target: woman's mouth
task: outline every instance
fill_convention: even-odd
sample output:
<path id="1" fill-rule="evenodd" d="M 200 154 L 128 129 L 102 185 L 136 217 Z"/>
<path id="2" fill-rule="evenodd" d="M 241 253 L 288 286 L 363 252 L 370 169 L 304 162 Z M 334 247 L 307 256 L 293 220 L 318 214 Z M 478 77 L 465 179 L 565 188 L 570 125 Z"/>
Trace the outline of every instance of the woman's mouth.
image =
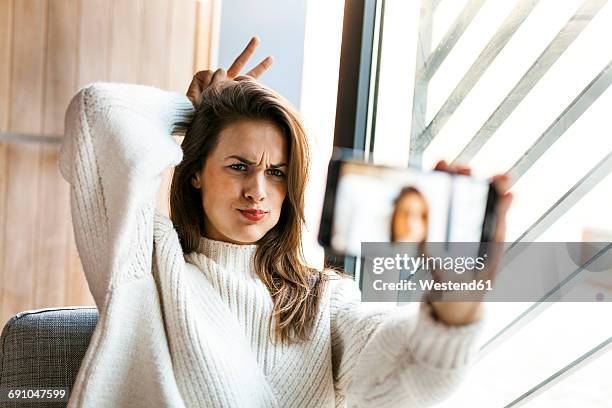
<path id="1" fill-rule="evenodd" d="M 241 210 L 239 209 L 240 213 L 247 219 L 250 221 L 258 221 L 262 219 L 269 211 L 262 210 L 256 209 L 251 209 Z"/>

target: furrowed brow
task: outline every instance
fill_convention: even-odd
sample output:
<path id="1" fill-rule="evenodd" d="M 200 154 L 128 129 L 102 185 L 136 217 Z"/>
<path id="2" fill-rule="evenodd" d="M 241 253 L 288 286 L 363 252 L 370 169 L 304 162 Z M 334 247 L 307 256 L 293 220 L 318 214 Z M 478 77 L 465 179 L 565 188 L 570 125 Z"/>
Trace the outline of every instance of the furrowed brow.
<path id="1" fill-rule="evenodd" d="M 252 165 L 256 163 L 248 160 L 248 159 L 236 155 L 232 155 L 225 158 L 227 159 L 235 159 L 245 164 Z"/>
<path id="2" fill-rule="evenodd" d="M 234 159 L 238 160 L 243 163 L 248 165 L 252 165 L 256 164 L 256 163 L 240 156 L 234 155 L 232 155 L 225 158 L 228 159 Z M 274 168 L 274 169 L 282 167 L 286 167 L 289 166 L 285 163 L 281 163 L 277 164 L 274 164 L 270 165 L 270 168 Z"/>

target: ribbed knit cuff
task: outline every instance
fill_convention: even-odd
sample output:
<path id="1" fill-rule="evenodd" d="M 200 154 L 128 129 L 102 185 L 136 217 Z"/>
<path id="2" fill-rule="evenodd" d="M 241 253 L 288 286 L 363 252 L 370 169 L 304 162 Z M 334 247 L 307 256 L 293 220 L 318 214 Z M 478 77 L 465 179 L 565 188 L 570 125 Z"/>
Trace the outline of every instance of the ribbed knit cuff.
<path id="1" fill-rule="evenodd" d="M 450 326 L 434 318 L 431 304 L 423 303 L 419 306 L 417 325 L 410 337 L 409 343 L 414 357 L 419 363 L 442 369 L 456 369 L 468 366 L 474 361 L 479 348 L 478 339 L 482 331 L 485 313 L 484 304 L 480 317 L 475 321 L 469 324 L 461 326 Z"/>
<path id="2" fill-rule="evenodd" d="M 190 122 L 192 119 L 195 111 L 191 102 L 186 95 L 176 92 L 167 91 L 166 94 L 168 98 L 168 109 L 165 111 L 166 115 L 165 121 L 170 125 L 170 130 L 171 132 L 177 123 Z"/>

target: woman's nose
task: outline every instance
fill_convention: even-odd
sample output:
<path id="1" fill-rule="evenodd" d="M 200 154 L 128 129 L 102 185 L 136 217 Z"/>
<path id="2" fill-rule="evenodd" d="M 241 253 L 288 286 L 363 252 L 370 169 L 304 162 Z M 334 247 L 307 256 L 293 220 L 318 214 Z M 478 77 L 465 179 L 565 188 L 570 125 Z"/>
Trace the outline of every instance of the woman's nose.
<path id="1" fill-rule="evenodd" d="M 247 199 L 257 202 L 264 200 L 266 196 L 265 187 L 265 174 L 254 174 L 250 177 L 249 177 L 246 185 L 244 194 Z"/>

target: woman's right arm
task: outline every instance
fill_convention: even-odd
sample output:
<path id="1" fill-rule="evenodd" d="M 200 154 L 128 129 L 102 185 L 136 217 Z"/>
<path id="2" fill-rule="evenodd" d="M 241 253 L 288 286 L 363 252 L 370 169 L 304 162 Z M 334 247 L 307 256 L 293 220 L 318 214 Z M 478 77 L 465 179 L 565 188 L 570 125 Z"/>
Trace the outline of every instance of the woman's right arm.
<path id="1" fill-rule="evenodd" d="M 76 243 L 90 290 L 99 309 L 103 307 L 106 293 L 116 285 L 150 273 L 156 195 L 161 181 L 161 173 L 169 166 L 178 164 L 182 158 L 182 150 L 171 136 L 173 124 L 188 120 L 193 113 L 193 107 L 189 99 L 184 95 L 147 86 L 117 83 L 95 83 L 81 89 L 71 100 L 65 116 L 65 133 L 59 156 L 59 165 L 62 176 L 70 183 L 71 212 Z"/>

